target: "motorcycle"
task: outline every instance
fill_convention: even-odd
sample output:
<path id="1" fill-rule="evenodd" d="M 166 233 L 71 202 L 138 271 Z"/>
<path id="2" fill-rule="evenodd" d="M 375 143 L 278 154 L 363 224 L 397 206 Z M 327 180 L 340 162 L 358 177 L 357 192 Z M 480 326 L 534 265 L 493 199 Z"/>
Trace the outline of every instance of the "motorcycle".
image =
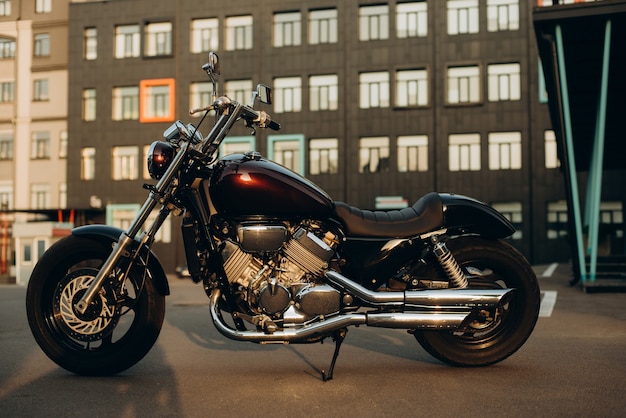
<path id="1" fill-rule="evenodd" d="M 406 329 L 428 353 L 445 363 L 458 366 L 485 366 L 505 360 L 524 344 L 537 322 L 540 300 L 538 284 L 530 264 L 518 250 L 502 240 L 515 232 L 513 225 L 492 207 L 464 195 L 430 192 L 407 208 L 387 211 L 363 210 L 334 200 L 317 185 L 254 151 L 218 157 L 220 145 L 236 122 L 243 121 L 248 128 L 280 130 L 280 126 L 266 111 L 254 109 L 256 102 L 271 104 L 271 88 L 259 83 L 249 106 L 216 94 L 220 65 L 217 54 L 209 53 L 209 62 L 202 67 L 213 83 L 213 103 L 189 113 L 205 113 L 197 126 L 176 121 L 164 133 L 164 139 L 152 143 L 148 155 L 149 172 L 157 184 L 144 186 L 149 196 L 126 231 L 107 225 L 80 226 L 50 247 L 37 262 L 28 285 L 26 299 L 28 322 L 37 343 L 49 358 L 66 370 L 81 375 L 110 375 L 126 370 L 141 360 L 156 342 L 165 316 L 165 297 L 170 293 L 166 273 L 152 249 L 157 232 L 169 215 L 180 216 L 187 268 L 193 282 L 201 283 L 209 299 L 209 314 L 216 329 L 229 339 L 260 344 L 279 343 L 318 343 L 330 338 L 336 345 L 328 370 L 321 373 L 324 381 L 332 379 L 340 348 L 349 326 L 361 326 Z M 197 130 L 210 113 L 216 117 L 206 138 Z"/>

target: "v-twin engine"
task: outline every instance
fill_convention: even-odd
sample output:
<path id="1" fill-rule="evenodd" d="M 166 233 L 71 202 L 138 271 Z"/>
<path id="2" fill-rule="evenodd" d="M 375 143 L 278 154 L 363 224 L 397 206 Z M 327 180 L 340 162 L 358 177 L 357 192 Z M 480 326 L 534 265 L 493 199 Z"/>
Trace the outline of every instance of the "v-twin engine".
<path id="1" fill-rule="evenodd" d="M 227 278 L 240 300 L 246 304 L 251 314 L 268 315 L 274 320 L 281 319 L 285 324 L 300 323 L 320 315 L 328 315 L 339 311 L 341 294 L 331 286 L 323 284 L 321 279 L 329 267 L 329 263 L 334 254 L 335 236 L 330 232 L 322 232 L 317 228 L 302 226 L 290 228 L 282 224 L 240 224 L 237 229 L 237 242 L 231 239 L 224 240 L 221 252 Z"/>

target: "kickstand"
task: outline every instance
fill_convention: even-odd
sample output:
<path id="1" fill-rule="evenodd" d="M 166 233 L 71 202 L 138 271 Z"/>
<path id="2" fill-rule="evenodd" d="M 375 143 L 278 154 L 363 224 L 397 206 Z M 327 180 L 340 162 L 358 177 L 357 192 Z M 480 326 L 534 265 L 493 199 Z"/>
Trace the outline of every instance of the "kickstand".
<path id="1" fill-rule="evenodd" d="M 321 372 L 323 381 L 327 381 L 332 380 L 335 365 L 340 349 L 341 345 L 345 338 L 347 333 L 347 328 L 343 328 L 338 330 L 334 333 L 332 338 L 335 343 L 335 348 L 334 352 L 329 369 L 327 374 L 323 369 Z"/>

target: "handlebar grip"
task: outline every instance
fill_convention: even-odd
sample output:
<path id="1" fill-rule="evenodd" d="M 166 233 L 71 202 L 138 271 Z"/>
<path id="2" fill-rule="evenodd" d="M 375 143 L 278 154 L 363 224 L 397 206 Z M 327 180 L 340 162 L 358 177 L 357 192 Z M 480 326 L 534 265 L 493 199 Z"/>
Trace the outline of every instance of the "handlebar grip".
<path id="1" fill-rule="evenodd" d="M 275 131 L 279 131 L 281 128 L 280 122 L 279 124 L 278 122 L 271 120 L 270 119 L 269 122 L 267 125 L 269 128 Z M 269 117 L 267 118 L 269 119 Z"/>

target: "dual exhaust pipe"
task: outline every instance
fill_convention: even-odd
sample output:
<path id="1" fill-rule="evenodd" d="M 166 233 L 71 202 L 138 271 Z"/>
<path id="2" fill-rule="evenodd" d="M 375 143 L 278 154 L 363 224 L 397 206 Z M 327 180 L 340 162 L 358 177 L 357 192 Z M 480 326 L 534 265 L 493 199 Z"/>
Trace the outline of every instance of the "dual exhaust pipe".
<path id="1" fill-rule="evenodd" d="M 507 303 L 514 293 L 514 289 L 445 289 L 393 292 L 375 292 L 365 288 L 334 271 L 329 271 L 325 274 L 329 281 L 370 305 L 393 309 L 394 311 L 376 312 L 348 313 L 334 316 L 318 322 L 295 329 L 288 328 L 269 333 L 263 333 L 256 331 L 241 331 L 233 328 L 226 323 L 218 306 L 221 295 L 220 289 L 213 289 L 210 300 L 210 313 L 214 324 L 220 333 L 230 339 L 260 343 L 283 342 L 294 342 L 321 335 L 349 326 L 365 325 L 374 327 L 427 330 L 447 330 L 459 328 L 469 319 L 473 309 L 498 307 Z"/>

